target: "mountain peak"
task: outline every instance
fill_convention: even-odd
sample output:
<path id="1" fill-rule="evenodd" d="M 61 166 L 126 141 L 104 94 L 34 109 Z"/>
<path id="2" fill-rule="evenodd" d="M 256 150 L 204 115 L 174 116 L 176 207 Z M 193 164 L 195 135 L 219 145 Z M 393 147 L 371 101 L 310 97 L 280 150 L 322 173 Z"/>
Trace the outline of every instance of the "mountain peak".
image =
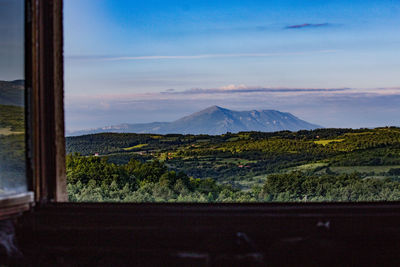
<path id="1" fill-rule="evenodd" d="M 231 110 L 227 109 L 226 109 L 216 105 L 214 105 L 209 107 L 194 113 L 188 116 L 188 117 L 201 115 L 204 114 L 210 114 L 224 112 L 228 112 Z"/>
<path id="2" fill-rule="evenodd" d="M 286 130 L 297 131 L 302 129 L 306 130 L 320 128 L 321 126 L 309 123 L 300 119 L 289 113 L 275 110 L 262 110 L 236 111 L 227 109 L 214 105 L 205 109 L 171 122 L 140 124 L 127 124 L 122 127 L 117 125 L 109 127 L 106 129 L 99 129 L 94 132 L 124 132 L 145 133 L 166 134 L 170 133 L 189 134 L 203 134 L 216 135 L 230 132 L 234 133 L 244 131 L 251 131 L 270 132 Z"/>
<path id="3" fill-rule="evenodd" d="M 211 106 L 201 111 L 212 111 L 221 110 L 225 110 L 225 109 L 219 106 L 215 105 Z"/>

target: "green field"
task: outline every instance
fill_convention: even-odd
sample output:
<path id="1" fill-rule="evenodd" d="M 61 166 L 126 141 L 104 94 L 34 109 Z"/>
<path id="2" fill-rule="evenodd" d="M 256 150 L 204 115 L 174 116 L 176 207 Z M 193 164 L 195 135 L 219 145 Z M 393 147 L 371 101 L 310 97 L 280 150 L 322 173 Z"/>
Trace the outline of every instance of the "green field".
<path id="1" fill-rule="evenodd" d="M 308 163 L 306 164 L 301 165 L 291 168 L 290 168 L 286 171 L 311 171 L 316 169 L 319 168 L 328 166 L 328 164 L 326 163 Z"/>
<path id="2" fill-rule="evenodd" d="M 149 144 L 140 144 L 126 148 L 122 148 L 124 149 L 122 150 L 129 151 L 142 148 L 148 145 Z"/>
<path id="3" fill-rule="evenodd" d="M 354 172 L 365 173 L 385 174 L 386 173 L 391 169 L 393 169 L 400 168 L 400 165 L 394 165 L 390 166 L 348 166 L 330 167 L 330 168 L 333 172 L 350 174 Z"/>
<path id="4" fill-rule="evenodd" d="M 324 146 L 331 143 L 336 142 L 342 142 L 345 140 L 343 139 L 334 139 L 332 140 L 320 140 L 314 141 L 314 143 L 324 145 Z"/>
<path id="5" fill-rule="evenodd" d="M 0 105 L 0 128 L 5 130 L 2 131 L 7 133 L 7 129 L 10 129 L 10 131 L 15 132 L 23 132 L 25 127 L 24 108 L 20 106 L 2 105 Z"/>

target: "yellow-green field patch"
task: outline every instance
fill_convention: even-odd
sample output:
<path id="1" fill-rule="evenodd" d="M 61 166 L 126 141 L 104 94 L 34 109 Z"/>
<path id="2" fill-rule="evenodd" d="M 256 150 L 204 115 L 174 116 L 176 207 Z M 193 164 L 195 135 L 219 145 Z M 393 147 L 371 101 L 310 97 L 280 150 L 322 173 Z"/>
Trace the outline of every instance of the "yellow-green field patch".
<path id="1" fill-rule="evenodd" d="M 332 139 L 330 140 L 320 140 L 314 141 L 315 144 L 319 144 L 324 146 L 330 143 L 337 142 L 342 142 L 345 140 L 343 139 Z"/>
<path id="2" fill-rule="evenodd" d="M 123 150 L 128 151 L 141 148 L 146 146 L 149 144 L 139 144 L 131 147 L 125 148 L 123 148 Z"/>

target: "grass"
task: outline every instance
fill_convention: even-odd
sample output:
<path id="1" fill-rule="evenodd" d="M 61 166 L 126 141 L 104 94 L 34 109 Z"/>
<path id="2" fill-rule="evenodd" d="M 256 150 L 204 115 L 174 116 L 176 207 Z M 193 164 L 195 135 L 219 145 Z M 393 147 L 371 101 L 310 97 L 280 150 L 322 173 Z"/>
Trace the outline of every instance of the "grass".
<path id="1" fill-rule="evenodd" d="M 262 186 L 265 182 L 267 178 L 268 175 L 260 175 L 258 176 L 250 177 L 246 177 L 246 179 L 234 181 L 235 185 L 239 185 L 240 189 L 244 191 L 249 191 L 255 186 Z"/>
<path id="2" fill-rule="evenodd" d="M 17 134 L 21 134 L 24 132 L 18 131 L 12 131 L 10 127 L 6 127 L 8 128 L 0 128 L 0 135 L 6 135 Z"/>
<path id="3" fill-rule="evenodd" d="M 246 140 L 250 138 L 250 134 L 246 133 L 240 133 L 238 134 L 241 140 L 242 139 L 246 139 Z"/>
<path id="4" fill-rule="evenodd" d="M 364 173 L 370 173 L 374 172 L 377 175 L 387 173 L 390 169 L 395 168 L 400 168 L 400 165 L 390 165 L 388 166 L 330 166 L 329 169 L 334 172 L 336 173 L 343 174 L 350 174 L 355 172 Z M 316 169 L 320 167 L 328 167 L 328 163 L 324 163 L 320 162 L 321 163 L 312 163 L 301 165 L 294 167 L 286 169 L 286 172 L 297 171 L 311 171 Z"/>
<path id="5" fill-rule="evenodd" d="M 258 161 L 256 160 L 250 160 L 239 158 L 219 158 L 215 161 L 228 164 L 230 163 L 234 164 L 238 164 L 245 165 L 251 163 L 255 163 Z"/>
<path id="6" fill-rule="evenodd" d="M 294 167 L 290 168 L 287 170 L 288 172 L 295 171 L 308 171 L 313 170 L 320 167 L 324 167 L 328 165 L 327 163 L 309 163 L 307 164 L 301 165 Z"/>
<path id="7" fill-rule="evenodd" d="M 19 132 L 24 131 L 25 126 L 24 121 L 24 108 L 19 106 L 4 105 L 0 105 L 0 128 L 6 128 L 4 129 L 10 128 L 11 130 L 15 132 Z"/>
<path id="8" fill-rule="evenodd" d="M 378 176 L 374 175 L 376 176 L 368 176 L 363 179 L 380 179 L 381 180 L 387 178 L 386 176 Z"/>
<path id="9" fill-rule="evenodd" d="M 347 136 L 351 136 L 364 135 L 368 135 L 377 134 L 374 132 L 361 132 L 359 133 L 346 133 L 343 135 Z"/>
<path id="10" fill-rule="evenodd" d="M 166 143 L 171 142 L 175 142 L 180 138 L 178 137 L 165 137 L 161 139 L 160 140 L 159 138 L 160 142 Z"/>
<path id="11" fill-rule="evenodd" d="M 126 148 L 122 148 L 124 149 L 122 150 L 129 151 L 136 149 L 142 148 L 148 145 L 149 144 L 140 144 L 130 147 Z"/>
<path id="12" fill-rule="evenodd" d="M 335 142 L 342 142 L 345 140 L 343 139 L 332 139 L 330 140 L 322 140 L 314 141 L 315 144 L 319 144 L 325 146 L 330 143 Z"/>
<path id="13" fill-rule="evenodd" d="M 210 142 L 210 139 L 199 139 L 194 142 L 201 143 L 205 143 Z"/>
<path id="14" fill-rule="evenodd" d="M 390 166 L 340 166 L 330 167 L 330 168 L 333 172 L 342 173 L 348 174 L 356 172 L 363 173 L 369 173 L 373 172 L 377 174 L 387 173 L 390 169 L 395 168 L 400 168 L 400 165 L 392 165 Z"/>

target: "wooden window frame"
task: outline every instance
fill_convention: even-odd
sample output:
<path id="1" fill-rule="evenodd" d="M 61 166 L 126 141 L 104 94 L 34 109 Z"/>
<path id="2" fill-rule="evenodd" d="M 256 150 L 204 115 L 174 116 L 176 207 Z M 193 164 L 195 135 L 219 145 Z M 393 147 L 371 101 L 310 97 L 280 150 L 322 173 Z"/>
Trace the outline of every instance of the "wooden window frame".
<path id="1" fill-rule="evenodd" d="M 42 204 L 67 201 L 66 182 L 65 159 L 64 115 L 63 100 L 63 65 L 62 0 L 25 0 L 25 96 L 26 140 L 25 144 L 26 150 L 26 160 L 27 192 L 0 198 L 0 220 L 15 217 L 28 210 L 36 204 Z"/>
<path id="2" fill-rule="evenodd" d="M 17 230 L 19 243 L 26 256 L 39 264 L 56 263 L 65 259 L 66 255 L 89 261 L 96 257 L 111 259 L 116 255 L 139 265 L 146 263 L 173 263 L 179 260 L 198 261 L 208 266 L 219 266 L 218 261 L 223 265 L 231 260 L 247 260 L 252 263 L 275 263 L 290 262 L 290 256 L 308 263 L 302 245 L 310 241 L 315 242 L 330 249 L 343 257 L 330 259 L 321 248 L 315 258 L 326 264 L 345 261 L 366 266 L 379 262 L 389 262 L 400 259 L 395 252 L 399 248 L 400 230 L 397 229 L 400 222 L 400 202 L 338 203 L 314 203 L 190 204 L 186 203 L 170 204 L 144 203 L 68 203 L 66 188 L 63 86 L 63 55 L 62 0 L 27 0 L 27 56 L 26 60 L 27 98 L 28 105 L 27 112 L 29 134 L 28 143 L 28 163 L 30 190 L 34 192 L 35 208 L 18 219 Z M 383 245 L 389 252 L 377 256 L 373 249 Z M 50 260 L 47 255 L 58 255 Z M 26 198 L 23 208 L 28 209 Z"/>
<path id="3" fill-rule="evenodd" d="M 28 116 L 30 123 L 30 137 L 28 141 L 31 165 L 32 166 L 30 182 L 30 186 L 35 195 L 35 201 L 38 203 L 61 202 L 67 201 L 66 184 L 65 159 L 64 116 L 63 99 L 63 55 L 62 0 L 27 0 L 27 12 L 30 19 L 27 29 L 27 64 L 26 75 L 29 80 L 27 84 L 27 90 L 32 92 L 26 97 L 29 104 Z"/>

